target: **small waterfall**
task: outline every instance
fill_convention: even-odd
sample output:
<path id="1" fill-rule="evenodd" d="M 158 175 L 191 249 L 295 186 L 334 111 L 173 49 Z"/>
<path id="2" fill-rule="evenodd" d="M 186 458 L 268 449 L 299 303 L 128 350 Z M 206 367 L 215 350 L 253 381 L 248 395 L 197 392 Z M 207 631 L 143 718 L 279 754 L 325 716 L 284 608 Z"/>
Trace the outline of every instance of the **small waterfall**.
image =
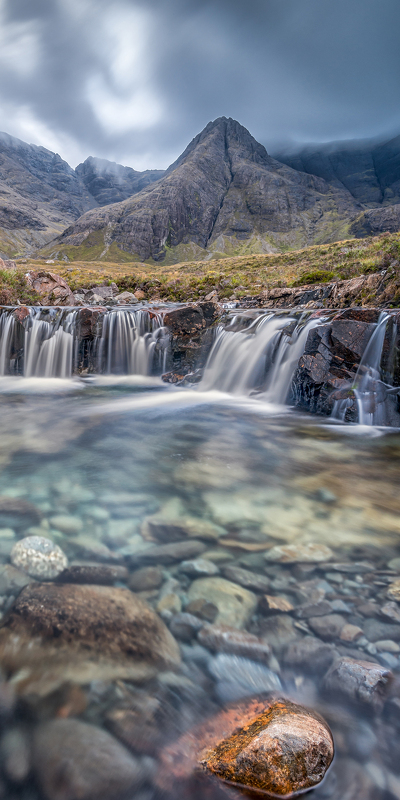
<path id="1" fill-rule="evenodd" d="M 162 318 L 160 314 L 151 313 L 146 309 L 135 310 L 131 309 L 109 311 L 104 319 L 102 335 L 98 344 L 97 363 L 98 372 L 107 374 L 148 375 L 152 374 L 155 360 L 156 346 L 159 342 L 162 356 L 160 367 L 163 368 L 165 363 L 166 347 L 165 330 L 162 325 Z"/>
<path id="2" fill-rule="evenodd" d="M 30 317 L 31 324 L 26 327 L 25 336 L 24 359 L 24 377 L 49 377 L 67 378 L 71 377 L 73 368 L 74 326 L 76 311 L 71 311 L 65 315 L 63 313 L 54 315 L 53 319 L 47 320 L 42 319 L 40 310 Z"/>
<path id="3" fill-rule="evenodd" d="M 8 374 L 11 368 L 11 349 L 14 338 L 16 321 L 12 312 L 5 312 L 0 317 L 0 377 Z"/>
<path id="4" fill-rule="evenodd" d="M 397 395 L 400 391 L 399 387 L 393 387 L 381 380 L 381 364 L 383 347 L 388 323 L 390 315 L 382 311 L 375 328 L 364 351 L 354 379 L 353 390 L 357 406 L 359 424 L 368 426 L 379 425 L 383 426 L 392 424 L 391 406 L 386 402 L 391 395 Z M 347 409 L 353 404 L 353 400 L 350 398 L 336 401 L 333 408 L 332 417 L 344 421 Z"/>
<path id="5" fill-rule="evenodd" d="M 321 323 L 321 319 L 304 320 L 303 316 L 298 320 L 292 317 L 268 313 L 260 316 L 249 326 L 243 330 L 220 329 L 208 359 L 203 378 L 200 384 L 200 390 L 216 389 L 238 395 L 248 395 L 256 391 L 260 392 L 266 401 L 273 403 L 285 403 L 290 390 L 293 375 L 303 351 L 308 334 L 311 328 Z M 235 328 L 236 317 L 230 325 Z"/>

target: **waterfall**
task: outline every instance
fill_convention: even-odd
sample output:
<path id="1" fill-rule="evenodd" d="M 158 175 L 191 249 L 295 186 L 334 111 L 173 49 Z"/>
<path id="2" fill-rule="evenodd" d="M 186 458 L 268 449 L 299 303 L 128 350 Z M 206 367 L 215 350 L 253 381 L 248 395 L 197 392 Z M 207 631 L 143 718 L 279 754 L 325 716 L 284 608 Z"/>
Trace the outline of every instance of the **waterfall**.
<path id="1" fill-rule="evenodd" d="M 162 318 L 160 314 L 150 313 L 145 309 L 136 310 L 134 309 L 109 311 L 104 319 L 102 335 L 98 344 L 97 363 L 97 371 L 107 374 L 151 375 L 154 365 L 156 344 L 160 342 L 164 357 L 160 366 L 163 368 L 165 363 L 165 330 L 162 325 Z"/>
<path id="2" fill-rule="evenodd" d="M 0 317 L 0 376 L 6 375 L 10 371 L 11 363 L 11 351 L 12 343 L 14 338 L 16 322 L 12 313 L 13 312 L 5 312 Z"/>
<path id="3" fill-rule="evenodd" d="M 220 329 L 208 359 L 203 378 L 200 384 L 200 390 L 216 389 L 238 395 L 248 395 L 256 391 L 260 392 L 265 400 L 272 403 L 285 403 L 290 390 L 293 375 L 303 351 L 310 329 L 321 323 L 321 318 L 305 321 L 303 315 L 297 320 L 292 317 L 268 313 L 260 316 L 249 326 L 243 330 Z M 234 317 L 230 327 L 235 327 L 237 321 Z"/>
<path id="4" fill-rule="evenodd" d="M 31 324 L 26 327 L 25 334 L 24 361 L 24 377 L 48 377 L 68 378 L 72 376 L 73 362 L 74 326 L 76 311 L 70 311 L 66 315 L 58 313 L 49 320 L 42 319 L 40 310 L 36 314 L 34 310 L 30 319 Z"/>

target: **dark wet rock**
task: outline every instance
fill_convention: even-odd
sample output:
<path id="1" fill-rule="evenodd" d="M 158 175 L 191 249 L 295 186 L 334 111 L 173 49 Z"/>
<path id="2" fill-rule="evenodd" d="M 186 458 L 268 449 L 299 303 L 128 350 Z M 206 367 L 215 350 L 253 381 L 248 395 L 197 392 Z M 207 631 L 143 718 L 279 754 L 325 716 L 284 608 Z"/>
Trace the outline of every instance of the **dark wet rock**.
<path id="1" fill-rule="evenodd" d="M 264 617 L 260 623 L 260 629 L 262 633 L 262 638 L 271 646 L 274 651 L 278 653 L 290 642 L 298 638 L 298 632 L 294 624 L 292 617 L 287 614 L 277 614 L 268 617 Z"/>
<path id="2" fill-rule="evenodd" d="M 207 624 L 202 627 L 198 634 L 198 641 L 204 646 L 214 652 L 220 652 L 250 658 L 256 661 L 268 662 L 271 655 L 271 649 L 269 645 L 256 636 L 246 631 L 241 631 L 227 626 Z"/>
<path id="3" fill-rule="evenodd" d="M 384 639 L 391 639 L 396 642 L 400 642 L 400 625 L 382 622 L 376 619 L 367 619 L 363 624 L 363 628 L 365 635 L 370 642 L 373 642 Z"/>
<path id="4" fill-rule="evenodd" d="M 0 565 L 0 596 L 11 594 L 17 596 L 22 589 L 29 584 L 34 582 L 34 579 L 19 569 L 18 569 L 10 564 Z"/>
<path id="5" fill-rule="evenodd" d="M 169 543 L 189 538 L 203 539 L 207 541 L 215 541 L 224 533 L 223 529 L 206 520 L 194 517 L 186 516 L 171 518 L 164 516 L 161 512 L 147 518 L 142 525 L 142 534 L 145 538 L 152 539 L 162 542 Z"/>
<path id="6" fill-rule="evenodd" d="M 337 652 L 334 646 L 329 643 L 322 642 L 318 639 L 311 636 L 305 636 L 304 638 L 291 642 L 287 647 L 284 653 L 284 664 L 289 667 L 301 668 L 310 673 L 321 674 L 325 672 L 337 657 Z"/>
<path id="7" fill-rule="evenodd" d="M 266 576 L 232 565 L 228 565 L 223 568 L 223 574 L 225 578 L 253 591 L 260 592 L 268 592 L 270 585 L 270 581 Z"/>
<path id="8" fill-rule="evenodd" d="M 240 629 L 244 627 L 249 621 L 256 608 L 257 602 L 257 598 L 253 593 L 246 589 L 222 578 L 216 577 L 202 578 L 194 581 L 191 586 L 188 593 L 189 601 L 200 599 L 202 598 L 214 604 L 218 609 L 218 614 L 216 618 L 216 622 Z"/>
<path id="9" fill-rule="evenodd" d="M 163 715 L 162 707 L 159 699 L 144 692 L 136 692 L 126 703 L 126 707 L 118 707 L 110 710 L 106 716 L 106 725 L 121 742 L 131 750 L 141 754 L 154 755 L 162 739 L 163 731 L 160 727 Z"/>
<path id="10" fill-rule="evenodd" d="M 170 626 L 170 630 L 174 637 L 183 642 L 190 642 L 202 628 L 204 623 L 197 617 L 184 611 L 183 613 L 178 613 L 173 616 Z"/>
<path id="11" fill-rule="evenodd" d="M 145 774 L 140 761 L 136 759 L 115 739 L 108 733 L 102 729 L 77 720 L 55 720 L 39 726 L 35 732 L 33 740 L 33 762 L 36 777 L 47 800 L 113 800 L 117 800 L 138 789 L 145 781 Z"/>
<path id="12" fill-rule="evenodd" d="M 52 580 L 65 570 L 68 565 L 68 560 L 61 548 L 50 540 L 41 536 L 34 535 L 26 537 L 18 541 L 11 550 L 10 559 L 14 566 L 25 572 L 32 577 L 43 580 Z"/>
<path id="13" fill-rule="evenodd" d="M 377 710 L 381 708 L 387 696 L 393 676 L 390 670 L 378 664 L 346 657 L 342 657 L 336 660 L 331 666 L 324 679 L 324 688 L 331 692 L 337 692 L 359 702 L 368 704 Z"/>
<path id="14" fill-rule="evenodd" d="M 332 550 L 326 545 L 315 543 L 300 545 L 291 544 L 281 545 L 276 545 L 264 554 L 264 558 L 268 561 L 280 563 L 304 563 L 308 562 L 315 563 L 328 561 L 333 555 Z"/>
<path id="15" fill-rule="evenodd" d="M 152 547 L 144 551 L 137 553 L 129 558 L 134 563 L 145 563 L 149 564 L 153 563 L 170 564 L 199 556 L 207 549 L 204 543 L 194 539 L 189 540 L 174 542 L 173 543 Z"/>
<path id="16" fill-rule="evenodd" d="M 186 606 L 186 611 L 210 623 L 214 622 L 218 614 L 218 610 L 217 606 L 213 603 L 208 601 L 204 598 L 200 598 L 195 600 L 190 601 Z"/>
<path id="17" fill-rule="evenodd" d="M 208 669 L 216 682 L 215 691 L 221 702 L 225 703 L 235 701 L 248 696 L 282 690 L 281 683 L 277 674 L 264 665 L 244 657 L 220 653 L 208 662 Z"/>
<path id="18" fill-rule="evenodd" d="M 188 305 L 168 312 L 164 316 L 164 323 L 170 330 L 174 336 L 190 336 L 199 332 L 206 326 L 206 321 L 201 307 L 192 306 Z"/>
<path id="19" fill-rule="evenodd" d="M 296 608 L 295 613 L 296 618 L 301 619 L 306 619 L 312 617 L 329 615 L 332 610 L 332 605 L 329 601 L 323 600 L 321 602 L 312 604 L 306 605 Z"/>
<path id="20" fill-rule="evenodd" d="M 67 583 L 107 585 L 111 585 L 117 581 L 126 582 L 128 575 L 128 570 L 122 566 L 91 564 L 72 564 L 57 577 L 58 582 Z"/>
<path id="21" fill-rule="evenodd" d="M 325 641 L 333 641 L 339 638 L 342 630 L 346 624 L 346 619 L 342 616 L 338 614 L 329 614 L 325 616 L 310 617 L 308 620 L 308 625 L 314 632 L 318 636 Z"/>
<path id="22" fill-rule="evenodd" d="M 164 579 L 163 572 L 159 567 L 150 567 L 141 568 L 133 572 L 128 579 L 128 587 L 134 592 L 139 592 L 157 589 L 162 585 Z"/>
<path id="23" fill-rule="evenodd" d="M 168 788 L 188 779 L 201 766 L 206 773 L 229 783 L 258 791 L 271 796 L 291 797 L 315 786 L 323 779 L 333 759 L 334 749 L 332 735 L 325 721 L 313 711 L 284 699 L 275 699 L 268 701 L 253 700 L 242 703 L 223 711 L 188 733 L 164 751 L 161 758 L 162 767 L 158 779 L 160 786 Z"/>
<path id="24" fill-rule="evenodd" d="M 8 674 L 13 675 L 21 670 L 18 690 L 47 694 L 68 680 L 83 684 L 95 680 L 110 680 L 117 677 L 137 679 L 154 675 L 159 670 L 175 665 L 179 662 L 179 652 L 177 644 L 156 613 L 140 599 L 128 590 L 101 586 L 70 584 L 32 584 L 24 589 L 3 621 L 0 633 L 0 659 Z"/>
<path id="25" fill-rule="evenodd" d="M 217 575 L 219 572 L 219 568 L 212 562 L 202 558 L 189 561 L 184 561 L 180 564 L 179 571 L 192 577 L 203 577 Z"/>

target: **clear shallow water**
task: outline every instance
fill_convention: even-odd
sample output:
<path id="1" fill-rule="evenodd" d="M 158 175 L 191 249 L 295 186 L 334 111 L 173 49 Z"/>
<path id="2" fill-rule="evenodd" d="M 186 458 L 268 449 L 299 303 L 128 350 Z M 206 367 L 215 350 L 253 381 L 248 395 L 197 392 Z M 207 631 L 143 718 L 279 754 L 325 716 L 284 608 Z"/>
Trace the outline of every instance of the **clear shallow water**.
<path id="1" fill-rule="evenodd" d="M 400 554 L 399 432 L 337 424 L 250 399 L 233 398 L 223 393 L 168 388 L 157 379 L 107 377 L 73 381 L 4 378 L 0 383 L 0 495 L 34 503 L 42 515 L 41 532 L 59 544 L 71 561 L 127 564 L 131 573 L 142 564 L 140 554 L 157 544 L 142 536 L 147 518 L 158 513 L 165 521 L 189 517 L 218 527 L 220 540 L 208 540 L 202 556 L 216 565 L 222 578 L 227 568 L 238 567 L 270 580 L 269 595 L 286 599 L 294 609 L 276 615 L 256 606 L 244 627 L 271 644 L 274 654 L 266 668 L 280 681 L 283 693 L 320 711 L 333 728 L 337 758 L 326 780 L 313 796 L 343 800 L 400 797 L 398 712 L 392 699 L 379 714 L 339 696 L 331 698 L 321 689 L 325 669 L 312 663 L 292 664 L 287 654 L 290 644 L 307 636 L 325 640 L 310 626 L 309 618 L 296 616 L 295 610 L 316 594 L 348 623 L 362 630 L 352 642 L 334 634 L 330 640 L 339 654 L 375 660 L 400 675 L 400 637 L 392 627 L 388 646 L 374 645 L 389 638 L 376 626 L 394 623 L 382 614 L 390 582 L 400 577 L 400 564 L 388 567 Z M 265 676 L 257 684 L 255 661 L 238 664 L 241 679 L 232 678 L 232 663 L 218 670 L 209 651 L 199 649 L 195 639 L 182 643 L 183 666 L 174 682 L 171 677 L 139 686 L 119 680 L 118 685 L 96 683 L 83 687 L 88 705 L 79 717 L 107 727 L 107 715 L 140 691 L 158 700 L 177 735 L 229 700 L 260 693 Z M 171 564 L 160 563 L 164 579 L 161 587 L 144 595 L 170 625 L 174 613 L 188 604 L 193 577 L 181 571 L 179 557 Z M 285 565 L 268 562 L 263 556 L 273 545 L 311 543 L 328 545 L 334 553 L 330 563 L 301 567 L 301 562 Z M 5 518 L 0 524 L 0 560 L 6 564 L 13 541 L 31 532 L 26 522 L 14 526 Z M 51 520 L 55 515 L 69 515 L 82 520 L 82 531 L 88 538 L 83 546 L 78 537 L 55 529 Z M 5 796 L 41 796 L 29 780 L 20 789 L 7 787 Z M 367 562 L 369 569 L 341 570 L 331 564 Z M 146 797 L 158 796 L 151 783 L 145 786 Z M 176 595 L 169 608 L 162 595 Z M 171 726 L 166 725 L 165 742 L 172 738 Z M 1 601 L 5 610 L 10 600 L 6 595 Z M 15 536 L 3 532 L 11 527 Z"/>

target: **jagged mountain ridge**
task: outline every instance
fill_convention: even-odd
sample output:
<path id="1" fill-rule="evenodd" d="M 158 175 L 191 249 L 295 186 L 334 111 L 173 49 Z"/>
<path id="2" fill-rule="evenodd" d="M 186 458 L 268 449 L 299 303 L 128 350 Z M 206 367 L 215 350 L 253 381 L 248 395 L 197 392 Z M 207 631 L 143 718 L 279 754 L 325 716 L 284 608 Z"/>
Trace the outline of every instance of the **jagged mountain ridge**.
<path id="1" fill-rule="evenodd" d="M 82 163 L 76 167 L 75 172 L 81 180 L 88 191 L 100 206 L 122 201 L 133 195 L 152 183 L 158 180 L 165 174 L 163 170 L 146 170 L 141 172 L 114 162 L 90 156 Z"/>
<path id="2" fill-rule="evenodd" d="M 102 198 L 101 192 L 91 193 L 79 170 L 75 170 L 57 154 L 42 147 L 26 143 L 5 133 L 0 133 L 0 255 L 6 257 L 24 254 L 31 254 L 63 232 L 68 226 L 88 210 L 111 200 Z M 97 169 L 101 181 L 101 170 L 109 174 L 108 189 L 112 201 L 127 196 L 127 190 L 138 191 L 151 180 L 157 180 L 157 171 L 138 172 L 103 160 Z"/>
<path id="3" fill-rule="evenodd" d="M 321 178 L 294 170 L 270 157 L 264 147 L 256 141 L 246 129 L 233 119 L 222 117 L 209 124 L 189 145 L 181 156 L 168 169 L 161 179 L 125 201 L 87 212 L 54 243 L 54 251 L 73 257 L 73 248 L 78 248 L 82 258 L 86 242 L 90 248 L 94 242 L 104 241 L 103 257 L 112 245 L 140 260 L 162 260 L 179 261 L 188 256 L 202 258 L 220 254 L 238 254 L 242 252 L 273 252 L 280 248 L 295 247 L 346 237 L 349 223 L 362 213 L 363 207 L 346 189 L 333 187 Z"/>

